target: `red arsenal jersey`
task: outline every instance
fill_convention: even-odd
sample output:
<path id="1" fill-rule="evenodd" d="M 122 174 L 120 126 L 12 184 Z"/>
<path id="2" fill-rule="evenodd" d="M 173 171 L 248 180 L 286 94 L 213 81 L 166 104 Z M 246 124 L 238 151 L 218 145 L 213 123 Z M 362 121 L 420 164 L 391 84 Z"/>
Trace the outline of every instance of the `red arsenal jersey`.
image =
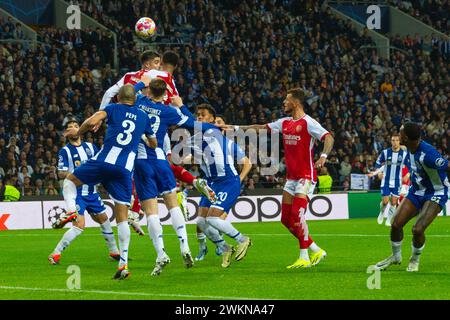
<path id="1" fill-rule="evenodd" d="M 320 125 L 316 120 L 305 114 L 302 118 L 295 120 L 291 117 L 282 118 L 266 125 L 272 132 L 278 132 L 282 133 L 287 175 L 287 179 L 292 180 L 306 179 L 316 181 L 317 174 L 314 165 L 314 152 L 313 148 L 316 140 L 322 140 L 329 132 Z"/>
<path id="2" fill-rule="evenodd" d="M 402 185 L 410 185 L 410 179 L 406 179 L 408 180 L 405 182 L 403 182 L 403 179 L 409 172 L 408 168 L 405 164 L 402 169 Z"/>
<path id="3" fill-rule="evenodd" d="M 166 93 L 166 95 L 164 99 L 164 104 L 168 105 L 171 103 L 171 99 L 173 96 L 177 96 L 179 95 L 177 89 L 175 85 L 175 82 L 171 73 L 165 71 L 155 70 L 145 71 L 145 75 L 152 79 L 157 78 L 159 78 L 165 81 L 167 86 Z"/>

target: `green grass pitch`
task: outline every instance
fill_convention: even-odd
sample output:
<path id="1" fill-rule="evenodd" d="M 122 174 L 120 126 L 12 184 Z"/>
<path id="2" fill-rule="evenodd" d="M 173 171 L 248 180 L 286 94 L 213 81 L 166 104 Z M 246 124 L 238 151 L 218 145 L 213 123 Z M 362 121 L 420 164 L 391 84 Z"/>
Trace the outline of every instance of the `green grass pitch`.
<path id="1" fill-rule="evenodd" d="M 209 243 L 210 252 L 204 261 L 196 263 L 192 269 L 184 269 L 179 251 L 178 240 L 171 226 L 164 226 L 166 249 L 172 260 L 159 277 L 150 277 L 155 257 L 153 246 L 148 236 L 140 237 L 132 233 L 130 252 L 130 265 L 131 277 L 124 281 L 111 280 L 117 265 L 108 259 L 106 246 L 98 228 L 87 229 L 63 254 L 60 265 L 51 266 L 46 259 L 65 230 L 0 231 L 0 256 L 1 262 L 0 299 L 232 299 L 450 299 L 450 218 L 443 217 L 437 219 L 427 231 L 427 242 L 421 259 L 420 272 L 411 274 L 405 271 L 411 250 L 411 222 L 405 229 L 405 238 L 403 248 L 403 263 L 381 273 L 381 289 L 368 290 L 367 285 L 367 267 L 386 257 L 390 253 L 389 228 L 377 225 L 376 219 L 360 219 L 336 221 L 309 221 L 313 239 L 328 252 L 328 257 L 317 266 L 309 269 L 289 270 L 285 268 L 298 257 L 298 243 L 280 223 L 246 223 L 236 224 L 238 229 L 252 238 L 253 244 L 244 260 L 235 262 L 227 269 L 221 269 L 221 258 L 215 255 L 213 245 Z M 68 290 L 66 282 L 69 276 L 66 269 L 71 265 L 78 265 L 81 271 L 81 289 L 77 291 Z M 188 229 L 191 249 L 194 255 L 198 252 L 194 226 L 190 225 Z"/>

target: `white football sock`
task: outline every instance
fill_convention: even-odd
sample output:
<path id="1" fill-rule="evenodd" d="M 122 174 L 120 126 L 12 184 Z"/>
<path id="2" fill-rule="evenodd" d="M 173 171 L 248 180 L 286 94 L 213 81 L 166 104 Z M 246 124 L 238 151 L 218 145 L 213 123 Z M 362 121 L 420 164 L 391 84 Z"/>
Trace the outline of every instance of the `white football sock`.
<path id="1" fill-rule="evenodd" d="M 200 242 L 205 242 L 206 240 L 206 236 L 204 232 L 197 232 L 197 240 Z"/>
<path id="2" fill-rule="evenodd" d="M 314 242 L 313 241 L 309 247 L 310 250 L 315 253 L 320 251 L 322 249 Z"/>
<path id="3" fill-rule="evenodd" d="M 58 254 L 59 254 L 69 246 L 74 239 L 80 235 L 83 231 L 84 230 L 74 226 L 73 225 L 70 229 L 65 232 L 62 238 L 58 244 L 53 252 L 53 253 Z"/>
<path id="4" fill-rule="evenodd" d="M 108 247 L 110 253 L 118 253 L 119 251 L 117 247 L 112 227 L 109 220 L 107 220 L 102 224 L 100 224 L 100 229 L 101 227 L 102 234 L 107 243 L 107 247 Z"/>
<path id="5" fill-rule="evenodd" d="M 420 248 L 417 248 L 412 245 L 412 253 L 411 260 L 413 260 L 417 262 L 419 262 L 420 258 L 420 256 L 424 248 L 425 244 Z"/>
<path id="6" fill-rule="evenodd" d="M 130 240 L 130 231 L 128 223 L 128 221 L 124 221 L 117 224 L 118 232 L 119 244 L 120 256 L 119 267 L 121 267 L 128 264 L 128 251 Z"/>
<path id="7" fill-rule="evenodd" d="M 158 258 L 161 258 L 165 253 L 164 249 L 163 234 L 163 229 L 161 225 L 159 216 L 157 214 L 153 214 L 148 216 L 147 217 L 147 226 L 149 234 L 150 237 L 153 243 L 155 249 L 157 253 Z"/>
<path id="8" fill-rule="evenodd" d="M 397 206 L 391 205 L 389 209 L 388 216 L 392 218 L 395 214 L 395 213 Z"/>
<path id="9" fill-rule="evenodd" d="M 308 252 L 308 249 L 300 249 L 300 259 L 303 259 L 308 261 L 310 260 Z"/>
<path id="10" fill-rule="evenodd" d="M 397 242 L 391 241 L 392 251 L 393 255 L 396 257 L 401 258 L 401 251 L 402 241 Z"/>
<path id="11" fill-rule="evenodd" d="M 186 228 L 186 223 L 183 216 L 181 209 L 179 207 L 175 207 L 169 210 L 171 217 L 171 219 L 173 228 L 176 232 L 180 242 L 180 249 L 182 253 L 185 253 L 190 252 Z"/>
<path id="12" fill-rule="evenodd" d="M 197 220 L 197 224 L 199 227 L 204 233 L 208 239 L 215 243 L 221 242 L 223 239 L 218 230 L 209 224 L 207 223 L 206 218 L 202 217 L 198 217 Z"/>
<path id="13" fill-rule="evenodd" d="M 229 221 L 220 219 L 219 217 L 207 217 L 207 220 L 208 224 L 225 234 L 234 239 L 238 242 L 241 243 L 245 241 L 246 237 L 244 236 L 235 228 L 233 226 Z"/>
<path id="14" fill-rule="evenodd" d="M 63 194 L 66 207 L 69 213 L 70 212 L 75 212 L 76 210 L 76 206 L 77 190 L 76 186 L 72 181 L 68 179 L 64 179 L 63 186 Z"/>
<path id="15" fill-rule="evenodd" d="M 380 205 L 380 214 L 384 214 L 387 204 L 385 206 L 381 200 Z"/>

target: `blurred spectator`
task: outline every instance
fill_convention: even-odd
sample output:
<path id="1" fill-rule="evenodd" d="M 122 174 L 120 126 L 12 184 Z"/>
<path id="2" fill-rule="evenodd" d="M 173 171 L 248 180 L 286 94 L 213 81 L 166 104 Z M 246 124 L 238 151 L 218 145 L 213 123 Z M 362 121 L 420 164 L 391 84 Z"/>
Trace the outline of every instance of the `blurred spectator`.
<path id="1" fill-rule="evenodd" d="M 333 184 L 333 180 L 331 176 L 329 175 L 327 167 L 322 167 L 319 172 L 317 177 L 318 181 L 318 189 L 319 193 L 324 194 L 331 193 L 331 189 Z"/>

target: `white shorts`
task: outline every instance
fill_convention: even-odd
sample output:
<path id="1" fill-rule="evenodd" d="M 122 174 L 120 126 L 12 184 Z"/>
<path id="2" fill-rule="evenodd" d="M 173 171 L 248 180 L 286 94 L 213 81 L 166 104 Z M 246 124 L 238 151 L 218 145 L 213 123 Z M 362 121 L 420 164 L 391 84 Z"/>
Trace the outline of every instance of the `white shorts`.
<path id="1" fill-rule="evenodd" d="M 313 194 L 316 184 L 317 183 L 307 179 L 294 180 L 290 180 L 288 179 L 283 190 L 294 196 L 296 194 L 300 194 L 307 195 L 310 199 Z"/>

